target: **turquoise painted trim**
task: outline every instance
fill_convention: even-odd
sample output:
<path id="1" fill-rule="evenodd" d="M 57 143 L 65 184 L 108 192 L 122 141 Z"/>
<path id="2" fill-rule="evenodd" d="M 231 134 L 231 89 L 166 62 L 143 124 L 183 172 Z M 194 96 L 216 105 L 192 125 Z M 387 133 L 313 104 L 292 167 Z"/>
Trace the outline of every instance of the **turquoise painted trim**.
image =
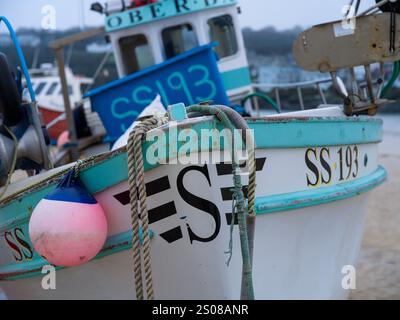
<path id="1" fill-rule="evenodd" d="M 105 19 L 105 26 L 106 32 L 111 32 L 161 20 L 167 19 L 178 16 L 216 8 L 220 8 L 228 6 L 232 6 L 237 4 L 237 0 L 217 0 L 213 1 L 199 0 L 188 0 L 184 1 L 178 0 L 163 0 L 154 4 L 143 6 L 126 11 L 109 15 Z"/>
<path id="2" fill-rule="evenodd" d="M 221 72 L 222 79 L 225 87 L 226 91 L 230 91 L 236 89 L 250 86 L 251 85 L 251 81 L 250 72 L 248 67 L 245 67 L 241 68 L 225 72 Z"/>
<path id="3" fill-rule="evenodd" d="M 170 120 L 179 122 L 188 119 L 186 108 L 185 104 L 181 103 L 177 103 L 179 104 L 175 104 L 168 107 L 168 112 Z"/>
<path id="4" fill-rule="evenodd" d="M 289 119 L 281 118 L 261 119 L 248 120 L 250 128 L 254 130 L 258 149 L 279 148 L 295 148 L 354 144 L 377 143 L 382 140 L 382 120 L 367 118 L 325 118 Z M 382 167 L 374 174 L 343 185 L 315 190 L 310 190 L 308 194 L 299 194 L 283 195 L 279 198 L 258 198 L 256 204 L 256 210 L 258 214 L 287 210 L 338 200 L 353 196 L 371 189 L 383 181 L 386 173 Z M 31 213 L 39 201 L 55 188 L 58 181 L 45 181 L 35 189 L 20 195 L 0 208 L 0 230 L 3 232 L 11 227 L 20 226 L 25 229 L 24 233 L 28 239 L 27 227 Z M 102 191 L 123 181 L 127 180 L 127 154 L 121 150 L 111 154 L 108 158 L 82 171 L 80 176 L 91 194 Z M 14 277 L 29 277 L 34 273 L 40 274 L 39 267 L 45 263 L 36 253 L 32 261 L 22 264 L 0 268 L 0 274 L 10 274 L 7 278 Z M 195 120 L 191 119 L 189 123 L 183 120 L 178 127 L 178 131 L 190 128 L 200 133 L 202 129 L 223 129 L 220 123 L 213 118 Z M 128 233 L 108 240 L 107 245 L 97 258 L 105 256 L 130 248 Z M 147 171 L 157 167 L 146 162 L 145 169 Z M 144 154 L 152 143 L 147 141 L 143 146 Z M 170 141 L 166 140 L 166 145 L 170 148 Z M 295 206 L 294 200 L 298 202 Z M 208 146 L 207 151 L 212 147 Z"/>
<path id="5" fill-rule="evenodd" d="M 2 281 L 7 280 L 15 280 L 19 279 L 28 278 L 41 275 L 41 270 L 44 266 L 49 264 L 47 261 L 40 257 L 39 257 L 34 260 L 18 264 L 10 265 L 5 266 L 0 268 L 0 286 Z M 56 270 L 63 269 L 60 267 L 56 267 Z"/>
<path id="6" fill-rule="evenodd" d="M 375 172 L 369 175 L 350 182 L 329 187 L 280 195 L 256 198 L 255 205 L 255 211 L 257 215 L 286 211 L 324 204 L 357 196 L 375 188 L 384 182 L 387 176 L 387 172 L 383 167 L 379 167 Z M 35 260 L 19 264 L 5 266 L 0 268 L 0 279 L 5 280 L 13 280 L 31 277 L 41 275 L 41 268 L 49 262 L 38 256 Z M 97 255 L 95 259 L 99 259 L 122 251 L 129 250 L 131 246 L 132 232 L 128 231 L 121 234 L 113 236 L 108 238 L 101 252 Z M 61 267 L 56 269 L 62 269 Z"/>
<path id="7" fill-rule="evenodd" d="M 324 118 L 294 119 L 277 119 L 257 119 L 248 121 L 250 128 L 254 129 L 257 149 L 296 148 L 323 146 L 346 145 L 377 143 L 382 140 L 382 120 L 367 118 L 334 118 L 328 119 Z M 82 171 L 80 176 L 85 185 L 92 194 L 102 191 L 127 179 L 127 157 L 126 152 L 115 154 L 108 159 Z M 19 224 L 23 220 L 29 219 L 30 214 L 39 201 L 55 188 L 56 182 L 30 193 L 26 193 L 12 202 L 0 207 L 0 230 L 13 224 Z M 224 128 L 215 120 L 191 122 L 191 128 L 198 133 L 203 129 L 216 129 L 220 130 Z M 147 142 L 142 145 L 144 155 L 152 142 Z M 158 167 L 145 162 L 145 171 Z M 171 145 L 167 139 L 167 155 Z M 185 128 L 178 126 L 178 132 Z M 25 212 L 28 207 L 30 212 Z M 106 172 L 113 174 L 104 174 Z"/>
<path id="8" fill-rule="evenodd" d="M 342 118 L 319 118 L 312 117 L 299 119 L 287 118 L 273 118 L 266 120 L 264 118 L 248 120 L 249 126 L 254 132 L 257 147 L 262 149 L 279 148 L 299 148 L 321 146 L 333 146 L 374 143 L 378 143 L 382 141 L 382 120 L 378 119 L 364 117 Z"/>
<path id="9" fill-rule="evenodd" d="M 37 255 L 34 259 L 35 260 L 17 264 L 5 266 L 0 268 L 0 280 L 14 280 L 33 277 L 42 275 L 41 270 L 44 266 L 49 264 L 48 261 Z M 109 237 L 103 247 L 102 251 L 92 260 L 97 260 L 110 255 L 123 251 L 130 249 L 132 245 L 132 232 L 130 229 L 129 231 L 116 235 Z M 141 245 L 143 243 L 142 230 L 139 230 L 140 241 Z M 150 239 L 154 238 L 154 233 L 151 229 L 149 232 Z M 56 267 L 56 270 L 60 270 L 66 267 Z M 1 275 L 9 274 L 11 276 L 1 276 Z"/>
<path id="10" fill-rule="evenodd" d="M 379 167 L 375 172 L 369 175 L 353 181 L 332 186 L 293 193 L 276 195 L 256 198 L 255 203 L 255 211 L 257 215 L 279 212 L 303 208 L 351 198 L 374 189 L 385 181 L 387 177 L 387 172 L 383 167 Z"/>

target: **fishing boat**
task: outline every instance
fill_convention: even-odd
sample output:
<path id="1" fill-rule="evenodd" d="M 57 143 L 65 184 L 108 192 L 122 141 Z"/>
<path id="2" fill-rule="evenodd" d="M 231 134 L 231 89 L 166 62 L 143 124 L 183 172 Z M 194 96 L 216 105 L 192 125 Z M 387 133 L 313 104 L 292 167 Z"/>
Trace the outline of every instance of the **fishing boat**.
<path id="1" fill-rule="evenodd" d="M 32 84 L 39 103 L 39 110 L 42 115 L 44 123 L 47 127 L 50 138 L 56 141 L 57 139 L 63 132 L 68 130 L 60 81 L 57 68 L 50 64 L 43 64 L 37 69 L 31 69 L 29 72 L 32 78 Z M 89 78 L 74 75 L 72 71 L 68 66 L 65 70 L 69 85 L 68 88 L 69 98 L 74 109 L 78 106 L 82 99 L 82 96 L 89 87 L 93 84 L 93 80 Z M 86 109 L 90 109 L 90 106 L 86 106 Z"/>
<path id="2" fill-rule="evenodd" d="M 399 60 L 398 54 L 387 54 L 392 40 L 389 30 L 390 12 L 359 17 L 357 29 L 346 32 L 339 21 L 311 28 L 300 35 L 294 46 L 295 57 L 302 67 L 331 73 L 333 84 L 343 98 L 343 105 L 262 117 L 243 118 L 231 108 L 211 105 L 207 100 L 230 105 L 252 91 L 243 44 L 238 27 L 236 1 L 187 1 L 183 4 L 177 1 L 166 0 L 106 14 L 106 28 L 112 42 L 121 79 L 88 93 L 92 106 L 99 114 L 107 131 L 109 141 L 116 141 L 122 134 L 129 135 L 128 145 L 41 173 L 19 182 L 6 184 L 0 202 L 0 284 L 9 299 L 233 299 L 246 298 L 267 299 L 344 299 L 350 294 L 344 282 L 348 266 L 355 266 L 361 243 L 369 193 L 386 180 L 386 170 L 378 164 L 378 145 L 382 139 L 382 121 L 370 116 L 386 101 L 373 90 L 383 82 L 373 84 L 368 72 L 368 65 Z M 83 263 L 73 267 L 57 266 L 55 288 L 43 288 L 43 278 L 49 269 L 51 257 L 37 251 L 41 240 L 30 233 L 38 207 L 56 198 L 50 197 L 70 175 L 78 177 L 94 200 L 104 211 L 107 223 L 104 244 L 92 260 L 79 255 Z M 370 95 L 355 101 L 337 79 L 337 70 L 365 64 Z M 168 109 L 166 116 L 136 119 L 158 93 Z M 234 132 L 233 127 L 251 132 L 238 149 L 231 147 L 235 140 L 212 139 L 214 133 Z M 10 134 L 2 133 L 0 147 L 12 154 Z M 374 55 L 364 53 L 372 40 L 381 51 Z M 52 252 L 58 256 L 74 254 L 68 245 L 61 245 L 63 252 Z M 197 38 L 202 39 L 191 49 L 183 40 Z M 216 34 L 223 46 L 205 44 L 215 39 Z M 337 54 L 351 49 L 354 54 L 347 58 Z M 54 210 L 48 220 L 57 221 L 58 210 Z M 125 132 L 135 119 L 138 125 L 130 132 Z M 364 35 L 369 31 L 380 35 L 371 39 Z M 84 241 L 84 234 L 78 232 L 73 235 Z M 40 237 L 56 236 L 49 230 Z M 144 203 L 139 213 L 136 201 Z M 104 8 L 96 4 L 95 9 L 103 12 Z M 10 166 L 1 171 L 9 174 Z M 58 205 L 69 205 L 67 200 Z"/>

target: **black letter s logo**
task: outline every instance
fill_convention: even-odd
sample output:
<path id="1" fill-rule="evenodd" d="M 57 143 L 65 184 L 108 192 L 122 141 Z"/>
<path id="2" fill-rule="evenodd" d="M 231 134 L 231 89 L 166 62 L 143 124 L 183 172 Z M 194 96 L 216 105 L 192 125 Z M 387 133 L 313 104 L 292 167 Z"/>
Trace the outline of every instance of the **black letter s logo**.
<path id="1" fill-rule="evenodd" d="M 307 150 L 305 154 L 305 162 L 310 171 L 315 175 L 315 182 L 311 182 L 310 178 L 308 174 L 306 175 L 307 181 L 307 185 L 310 186 L 316 186 L 318 185 L 320 176 L 319 171 L 316 165 L 311 161 L 310 156 L 310 152 L 314 154 L 314 157 L 317 161 L 317 153 L 315 149 L 311 149 L 311 148 Z"/>
<path id="2" fill-rule="evenodd" d="M 205 242 L 210 242 L 214 240 L 218 235 L 221 227 L 220 212 L 215 204 L 205 199 L 203 199 L 194 195 L 185 189 L 183 182 L 184 177 L 188 172 L 193 171 L 197 171 L 203 174 L 207 179 L 209 185 L 211 186 L 210 178 L 207 166 L 201 167 L 194 166 L 188 167 L 182 170 L 179 175 L 177 179 L 177 185 L 178 191 L 183 200 L 190 205 L 194 207 L 211 215 L 215 222 L 215 231 L 210 237 L 206 238 L 202 238 L 196 235 L 188 225 L 189 238 L 191 243 L 194 241 Z"/>

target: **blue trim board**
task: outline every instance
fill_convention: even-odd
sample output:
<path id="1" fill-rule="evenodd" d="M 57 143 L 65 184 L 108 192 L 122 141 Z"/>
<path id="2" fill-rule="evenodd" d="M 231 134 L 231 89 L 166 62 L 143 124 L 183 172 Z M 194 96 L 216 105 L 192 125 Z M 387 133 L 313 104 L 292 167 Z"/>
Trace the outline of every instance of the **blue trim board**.
<path id="1" fill-rule="evenodd" d="M 200 46 L 193 49 L 187 51 L 179 55 L 169 59 L 163 62 L 146 68 L 142 70 L 138 71 L 119 79 L 110 82 L 97 88 L 93 89 L 88 92 L 84 94 L 83 98 L 88 98 L 92 97 L 109 90 L 118 87 L 123 84 L 132 82 L 134 80 L 143 78 L 145 76 L 161 69 L 169 67 L 170 65 L 174 65 L 191 57 L 195 55 L 200 54 L 213 48 L 218 46 L 218 42 L 212 42 L 206 45 Z M 215 54 L 218 60 L 216 52 Z"/>

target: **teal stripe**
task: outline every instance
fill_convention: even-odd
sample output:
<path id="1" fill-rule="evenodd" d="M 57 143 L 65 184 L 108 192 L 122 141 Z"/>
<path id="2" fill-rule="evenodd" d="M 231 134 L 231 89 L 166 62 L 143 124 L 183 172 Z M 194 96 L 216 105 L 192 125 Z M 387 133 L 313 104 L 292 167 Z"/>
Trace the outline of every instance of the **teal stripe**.
<path id="1" fill-rule="evenodd" d="M 297 209 L 328 203 L 354 197 L 371 190 L 384 182 L 387 176 L 386 170 L 380 166 L 375 172 L 369 175 L 350 182 L 329 187 L 287 194 L 256 198 L 255 204 L 256 214 L 260 215 Z M 0 279 L 12 280 L 40 275 L 41 268 L 49 262 L 40 257 L 37 257 L 32 261 L 19 264 L 0 267 L 0 275 L 4 275 Z M 115 236 L 109 237 L 101 252 L 94 258 L 97 259 L 130 249 L 131 245 L 132 232 L 128 231 Z"/>
<path id="2" fill-rule="evenodd" d="M 283 194 L 256 198 L 255 203 L 255 211 L 257 215 L 303 208 L 351 198 L 371 190 L 386 181 L 387 173 L 383 167 L 379 167 L 375 172 L 369 175 L 353 181 L 328 187 L 286 194 Z"/>
<path id="3" fill-rule="evenodd" d="M 255 133 L 257 147 L 262 149 L 279 148 L 299 148 L 321 146 L 333 146 L 359 144 L 374 143 L 378 143 L 382 141 L 382 120 L 364 117 L 355 117 L 351 118 L 320 118 L 286 119 L 278 118 L 266 120 L 263 118 L 248 121 L 251 129 L 254 129 Z"/>
<path id="4" fill-rule="evenodd" d="M 14 280 L 32 277 L 42 275 L 41 270 L 44 266 L 50 263 L 38 255 L 35 255 L 34 260 L 18 264 L 4 266 L 0 268 L 0 280 Z M 129 231 L 113 236 L 109 237 L 106 242 L 101 251 L 94 259 L 95 260 L 123 251 L 130 249 L 132 245 L 132 232 L 130 229 Z M 150 230 L 149 235 L 151 240 L 154 236 L 153 230 Z M 141 229 L 139 230 L 140 238 L 141 245 L 143 240 Z M 60 270 L 66 267 L 56 267 L 56 270 Z"/>
<path id="5" fill-rule="evenodd" d="M 374 143 L 380 142 L 382 138 L 382 121 L 369 118 L 309 118 L 305 119 L 253 119 L 248 121 L 250 128 L 254 129 L 258 149 L 279 148 L 299 148 L 303 147 Z M 305 192 L 257 199 L 256 210 L 258 214 L 287 210 L 329 202 L 347 198 L 369 190 L 383 181 L 386 173 L 382 167 L 374 174 L 350 183 L 327 188 L 315 189 Z M 127 157 L 125 152 L 118 151 L 108 156 L 109 158 L 81 172 L 81 177 L 90 192 L 94 194 L 117 184 L 127 179 Z M 55 188 L 57 181 L 45 181 L 29 193 L 24 193 L 8 204 L 0 208 L 0 229 L 4 231 L 12 226 L 21 226 L 26 230 L 31 213 L 39 201 L 48 193 Z M 0 268 L 0 274 L 13 273 L 8 277 L 18 277 L 31 276 L 30 271 L 40 273 L 39 269 L 46 261 L 35 255 L 34 260 L 26 263 L 12 266 L 4 266 Z M 107 246 L 111 246 L 110 250 L 103 250 L 99 257 L 108 255 L 123 250 L 129 249 L 130 245 L 128 234 L 119 236 L 108 241 Z M 198 133 L 203 129 L 223 129 L 217 120 L 191 120 L 190 127 Z M 151 170 L 157 166 L 145 162 L 145 171 Z M 143 146 L 143 152 L 147 151 L 151 143 L 147 141 Z M 188 124 L 182 121 L 182 125 L 177 131 L 188 128 Z"/>
<path id="6" fill-rule="evenodd" d="M 254 130 L 256 139 L 257 149 L 284 148 L 295 148 L 323 146 L 348 145 L 370 143 L 379 143 L 382 139 L 382 120 L 366 118 L 345 118 L 339 119 L 335 118 L 329 119 L 308 118 L 303 120 L 284 119 L 274 120 L 257 119 L 248 121 L 250 128 Z M 127 154 L 119 152 L 104 161 L 81 172 L 81 178 L 92 194 L 102 191 L 127 179 Z M 49 185 L 47 184 L 33 192 L 24 194 L 12 202 L 0 208 L 0 229 L 9 228 L 10 224 L 19 224 L 21 220 L 28 219 L 33 209 L 42 198 L 55 188 L 56 181 Z M 224 129 L 216 120 L 211 120 L 195 123 L 190 127 L 198 133 L 203 129 Z M 145 171 L 158 167 L 145 162 Z M 143 153 L 145 154 L 151 143 L 146 141 L 143 146 Z M 170 143 L 167 142 L 167 150 Z"/>
<path id="7" fill-rule="evenodd" d="M 237 69 L 221 73 L 222 78 L 225 88 L 226 91 L 228 91 L 244 87 L 251 85 L 251 81 L 250 72 L 248 67 L 244 67 L 244 68 Z"/>

